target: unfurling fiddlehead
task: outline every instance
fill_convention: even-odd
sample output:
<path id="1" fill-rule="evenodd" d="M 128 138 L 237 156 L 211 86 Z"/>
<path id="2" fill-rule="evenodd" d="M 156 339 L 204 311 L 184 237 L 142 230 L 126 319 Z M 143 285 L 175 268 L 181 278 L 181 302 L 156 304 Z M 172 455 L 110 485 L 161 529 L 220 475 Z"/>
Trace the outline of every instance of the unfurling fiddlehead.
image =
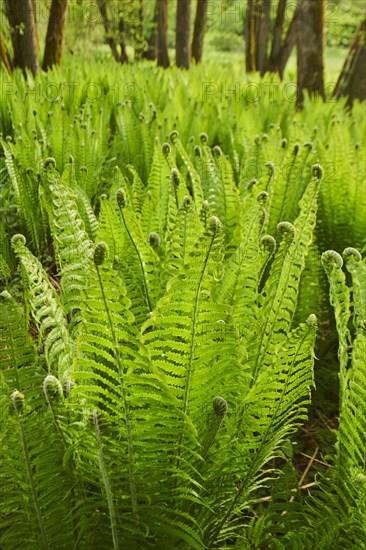
<path id="1" fill-rule="evenodd" d="M 63 399 L 63 390 L 62 386 L 60 382 L 56 377 L 52 375 L 48 375 L 44 380 L 43 385 L 43 389 L 46 400 L 52 415 L 55 426 L 58 433 L 65 447 L 66 447 L 66 442 L 58 421 L 55 409 L 55 402 L 58 400 Z"/>
<path id="2" fill-rule="evenodd" d="M 151 232 L 148 237 L 148 241 L 150 246 L 153 248 L 159 248 L 161 243 L 160 236 L 155 232 Z"/>
<path id="3" fill-rule="evenodd" d="M 208 435 L 207 441 L 204 446 L 202 453 L 202 457 L 205 458 L 209 450 L 213 444 L 220 428 L 221 427 L 227 413 L 228 407 L 226 400 L 223 397 L 215 396 L 212 402 L 214 417 L 209 436 Z"/>

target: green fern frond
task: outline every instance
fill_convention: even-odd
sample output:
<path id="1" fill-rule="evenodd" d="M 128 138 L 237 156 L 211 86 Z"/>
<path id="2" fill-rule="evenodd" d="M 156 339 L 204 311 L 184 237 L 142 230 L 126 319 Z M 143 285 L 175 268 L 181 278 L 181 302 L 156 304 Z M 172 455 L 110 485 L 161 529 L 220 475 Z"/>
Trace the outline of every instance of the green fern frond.
<path id="1" fill-rule="evenodd" d="M 16 389 L 23 387 L 20 382 L 19 376 L 19 369 L 27 365 L 33 364 L 36 360 L 34 343 L 28 332 L 28 324 L 21 308 L 10 295 L 7 291 L 0 293 L 0 301 L 1 305 L 0 314 L 0 370 L 6 378 L 7 383 L 11 388 Z"/>
<path id="2" fill-rule="evenodd" d="M 77 207 L 75 194 L 71 190 L 60 183 L 55 183 L 49 187 L 52 195 L 53 217 L 50 224 L 61 281 L 61 301 L 64 307 L 64 312 L 71 322 L 69 328 L 70 334 L 77 332 L 80 321 L 81 293 L 88 273 L 92 252 L 92 243 L 89 239 Z"/>
<path id="3" fill-rule="evenodd" d="M 291 326 L 296 309 L 300 278 L 305 266 L 305 259 L 312 241 L 316 220 L 317 202 L 321 173 L 314 167 L 314 179 L 308 186 L 300 202 L 300 213 L 293 226 L 287 222 L 281 222 L 278 227 L 279 231 L 283 231 L 284 237 L 273 263 L 269 277 L 264 287 L 260 303 L 260 314 L 258 330 L 259 334 L 258 340 L 250 350 L 248 355 L 253 363 L 253 381 L 266 363 L 266 355 L 270 356 L 274 348 L 284 340 L 284 336 Z"/>
<path id="4" fill-rule="evenodd" d="M 73 342 L 70 336 L 62 307 L 59 298 L 49 280 L 41 264 L 31 253 L 25 245 L 25 238 L 21 235 L 15 235 L 12 239 L 12 246 L 22 266 L 23 281 L 26 288 L 26 292 L 30 305 L 32 315 L 39 331 L 39 339 L 44 347 L 47 365 L 50 373 L 55 373 L 62 381 L 70 371 L 72 365 L 73 349 Z"/>
<path id="5" fill-rule="evenodd" d="M 342 270 L 343 260 L 341 256 L 335 251 L 330 250 L 323 253 L 322 258 L 322 263 L 328 278 L 330 287 L 330 303 L 333 305 L 339 341 L 338 355 L 340 366 L 339 379 L 340 377 L 340 408 L 342 408 L 343 401 L 348 383 L 348 376 L 349 358 L 350 332 L 348 326 L 351 314 L 350 309 L 350 291 L 346 284 L 345 276 Z"/>
<path id="6" fill-rule="evenodd" d="M 209 547 L 213 547 L 215 541 L 220 540 L 221 531 L 224 539 L 231 524 L 234 533 L 238 527 L 236 518 L 249 505 L 251 492 L 265 484 L 270 472 L 261 468 L 277 455 L 285 439 L 303 423 L 307 415 L 307 407 L 310 402 L 310 390 L 313 384 L 313 366 L 314 358 L 313 351 L 317 327 L 316 317 L 312 314 L 305 323 L 290 333 L 270 366 L 260 374 L 244 401 L 236 419 L 237 428 L 241 438 L 240 445 L 245 464 L 237 465 L 234 471 L 238 468 L 243 468 L 235 493 L 223 516 L 212 525 Z M 223 479 L 220 486 L 224 487 L 229 484 Z M 259 412 L 258 408 L 259 401 L 262 405 Z"/>

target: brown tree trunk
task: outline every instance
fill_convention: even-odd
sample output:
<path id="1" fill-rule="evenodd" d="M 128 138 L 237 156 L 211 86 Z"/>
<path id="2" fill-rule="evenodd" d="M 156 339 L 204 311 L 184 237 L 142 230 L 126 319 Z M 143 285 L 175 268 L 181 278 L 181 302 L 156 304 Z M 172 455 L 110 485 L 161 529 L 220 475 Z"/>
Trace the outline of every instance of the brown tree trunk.
<path id="1" fill-rule="evenodd" d="M 246 55 L 246 72 L 254 72 L 256 69 L 256 42 L 258 22 L 257 19 L 256 0 L 247 0 L 247 11 L 245 23 L 245 33 Z"/>
<path id="2" fill-rule="evenodd" d="M 258 27 L 256 45 L 256 68 L 260 73 L 263 77 L 267 69 L 268 63 L 268 52 L 267 54 L 269 32 L 270 26 L 270 20 L 271 0 L 259 0 L 257 3 L 257 7 L 258 13 L 257 17 L 258 21 Z"/>
<path id="3" fill-rule="evenodd" d="M 6 0 L 6 11 L 11 29 L 11 38 L 13 46 L 14 57 L 13 66 L 25 69 L 30 69 L 34 76 L 39 70 L 39 66 L 37 40 L 37 34 L 34 7 L 32 0 Z"/>
<path id="4" fill-rule="evenodd" d="M 46 71 L 54 65 L 59 65 L 61 60 L 63 48 L 68 6 L 68 0 L 52 0 L 48 25 L 42 69 Z"/>
<path id="5" fill-rule="evenodd" d="M 119 20 L 119 24 L 118 28 L 119 30 L 119 34 L 120 52 L 121 50 L 119 61 L 124 64 L 124 63 L 128 63 L 128 59 L 126 43 L 125 36 L 125 23 L 123 18 L 121 14 Z"/>
<path id="6" fill-rule="evenodd" d="M 0 30 L 0 64 L 3 64 L 5 68 L 8 73 L 11 73 L 12 68 L 12 64 L 9 52 L 6 45 L 2 32 Z"/>
<path id="7" fill-rule="evenodd" d="M 115 38 L 112 34 L 111 24 L 110 23 L 107 10 L 107 0 L 97 0 L 99 9 L 102 19 L 104 28 L 106 35 L 106 42 L 110 47 L 113 56 L 116 61 L 120 62 L 120 56 L 118 50 L 118 46 Z"/>
<path id="8" fill-rule="evenodd" d="M 153 61 L 157 59 L 158 32 L 158 10 L 159 0 L 156 0 L 154 11 L 154 16 L 152 21 L 152 25 L 150 35 L 148 41 L 148 46 L 143 56 L 146 59 Z"/>
<path id="9" fill-rule="evenodd" d="M 35 17 L 35 30 L 37 45 L 37 50 L 39 53 L 40 49 L 39 31 L 38 26 L 39 22 L 37 18 L 37 5 L 39 5 L 37 1 L 38 0 L 32 0 L 32 7 Z"/>
<path id="10" fill-rule="evenodd" d="M 303 101 L 303 94 L 304 90 L 308 91 L 310 95 L 318 95 L 324 98 L 324 57 L 325 37 L 324 26 L 325 0 L 298 0 L 299 14 L 297 25 L 297 106 L 301 108 Z"/>
<path id="11" fill-rule="evenodd" d="M 297 38 L 297 22 L 299 17 L 299 13 L 300 12 L 296 11 L 286 34 L 285 40 L 281 49 L 279 53 L 278 59 L 277 66 L 273 68 L 273 72 L 278 71 L 278 72 L 282 81 L 284 73 L 287 63 L 292 51 L 296 44 Z"/>
<path id="12" fill-rule="evenodd" d="M 281 49 L 282 45 L 282 41 L 284 30 L 284 26 L 285 16 L 287 4 L 287 0 L 279 0 L 273 32 L 271 51 L 269 64 L 269 68 L 271 72 L 278 72 L 278 62 Z"/>
<path id="13" fill-rule="evenodd" d="M 192 57 L 197 64 L 202 60 L 205 29 L 206 28 L 207 14 L 208 0 L 197 0 L 197 8 L 195 20 L 193 37 L 192 44 Z"/>
<path id="14" fill-rule="evenodd" d="M 348 100 L 347 104 L 352 106 L 354 99 L 365 100 L 366 98 L 366 73 L 365 69 L 366 65 L 366 19 L 364 19 L 357 31 L 344 64 L 334 92 L 335 97 L 348 96 Z"/>
<path id="15" fill-rule="evenodd" d="M 158 6 L 158 33 L 157 56 L 158 67 L 159 66 L 166 68 L 170 65 L 168 50 L 167 39 L 168 17 L 168 0 L 157 0 Z"/>
<path id="16" fill-rule="evenodd" d="M 190 65 L 190 59 L 191 55 L 190 46 L 190 24 L 191 4 L 191 0 L 177 0 L 176 32 L 176 64 L 178 67 L 188 69 Z"/>

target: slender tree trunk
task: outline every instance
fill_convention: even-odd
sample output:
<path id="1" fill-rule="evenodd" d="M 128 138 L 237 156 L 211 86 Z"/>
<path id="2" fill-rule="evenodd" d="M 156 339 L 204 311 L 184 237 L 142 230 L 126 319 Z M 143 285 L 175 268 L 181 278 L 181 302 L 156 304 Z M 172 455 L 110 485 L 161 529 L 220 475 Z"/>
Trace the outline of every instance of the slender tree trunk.
<path id="1" fill-rule="evenodd" d="M 170 65 L 168 50 L 167 39 L 168 17 L 168 0 L 157 0 L 158 6 L 158 39 L 157 56 L 158 66 L 166 68 Z"/>
<path id="2" fill-rule="evenodd" d="M 11 73 L 12 69 L 12 64 L 9 52 L 6 45 L 2 32 L 0 30 L 0 63 L 4 65 L 5 68 L 8 73 Z"/>
<path id="3" fill-rule="evenodd" d="M 99 9 L 102 19 L 104 28 L 106 35 L 106 41 L 110 48 L 113 56 L 116 61 L 120 62 L 120 55 L 119 55 L 117 43 L 115 39 L 112 35 L 112 31 L 111 26 L 108 15 L 107 8 L 107 0 L 97 0 Z"/>
<path id="4" fill-rule="evenodd" d="M 276 72 L 278 69 L 278 60 L 282 45 L 282 41 L 284 30 L 284 24 L 287 4 L 287 0 L 279 0 L 279 2 L 274 26 L 269 66 L 271 72 Z"/>
<path id="5" fill-rule="evenodd" d="M 245 33 L 246 55 L 246 72 L 254 72 L 256 69 L 256 47 L 257 25 L 257 17 L 256 4 L 256 0 L 247 0 L 247 11 L 245 23 Z"/>
<path id="6" fill-rule="evenodd" d="M 118 24 L 118 32 L 113 33 L 117 27 L 112 25 L 109 17 L 107 8 L 108 0 L 97 0 L 98 5 L 101 15 L 106 36 L 106 42 L 110 47 L 113 56 L 116 61 L 122 63 L 128 63 L 128 58 L 126 49 L 125 36 L 125 26 L 123 17 L 121 12 L 119 17 Z M 118 45 L 119 45 L 120 51 L 119 53 Z M 118 35 L 118 42 L 117 39 L 117 33 Z"/>
<path id="7" fill-rule="evenodd" d="M 248 0 L 247 5 L 247 14 L 245 26 L 246 54 L 246 68 L 247 72 L 251 72 L 260 71 L 263 76 L 267 68 L 268 60 L 267 50 L 270 21 L 270 14 L 271 0 Z"/>
<path id="8" fill-rule="evenodd" d="M 45 45 L 45 49 L 42 69 L 47 70 L 54 65 L 59 65 L 61 60 L 63 48 L 67 16 L 68 0 L 52 0 L 47 32 Z"/>
<path id="9" fill-rule="evenodd" d="M 155 4 L 154 13 L 150 35 L 148 41 L 148 46 L 143 56 L 145 58 L 152 61 L 157 59 L 158 35 L 158 10 L 159 0 L 156 0 Z"/>
<path id="10" fill-rule="evenodd" d="M 202 60 L 204 39 L 207 17 L 208 0 L 197 0 L 197 8 L 195 20 L 193 37 L 192 44 L 192 58 L 198 63 Z"/>
<path id="11" fill-rule="evenodd" d="M 6 10 L 11 29 L 11 38 L 13 46 L 14 56 L 14 67 L 19 67 L 23 69 L 30 69 L 34 75 L 39 71 L 39 66 L 37 40 L 37 33 L 34 8 L 32 0 L 6 0 Z"/>
<path id="12" fill-rule="evenodd" d="M 300 12 L 297 25 L 297 106 L 301 108 L 303 101 L 303 91 L 307 89 L 310 95 L 317 95 L 324 97 L 325 93 L 324 88 L 324 57 L 325 37 L 324 26 L 325 0 L 299 0 L 298 4 Z"/>
<path id="13" fill-rule="evenodd" d="M 299 17 L 299 13 L 300 12 L 296 11 L 286 34 L 285 40 L 281 49 L 279 53 L 277 65 L 273 68 L 273 72 L 278 71 L 278 72 L 282 81 L 285 69 L 290 56 L 293 49 L 296 45 L 297 37 L 297 24 Z"/>
<path id="14" fill-rule="evenodd" d="M 143 0 L 138 0 L 138 24 L 136 30 L 135 41 L 136 39 L 135 56 L 135 60 L 141 60 L 143 56 L 144 48 L 144 11 Z"/>
<path id="15" fill-rule="evenodd" d="M 344 96 L 348 96 L 348 105 L 352 106 L 354 99 L 365 100 L 366 98 L 366 73 L 365 69 L 366 65 L 366 19 L 364 19 L 357 31 L 344 64 L 335 89 L 334 94 L 337 98 Z"/>
<path id="16" fill-rule="evenodd" d="M 268 41 L 270 25 L 270 20 L 271 0 L 260 0 L 257 3 L 258 17 L 258 28 L 256 50 L 256 67 L 262 76 L 264 75 L 267 69 L 268 65 L 268 55 L 267 51 L 268 47 Z"/>
<path id="17" fill-rule="evenodd" d="M 118 25 L 119 33 L 119 38 L 120 48 L 121 52 L 119 61 L 124 64 L 124 63 L 128 63 L 127 47 L 126 46 L 125 23 L 122 15 L 121 13 L 119 20 L 119 27 Z"/>
<path id="18" fill-rule="evenodd" d="M 38 24 L 39 22 L 37 18 L 37 6 L 39 6 L 39 3 L 36 1 L 38 0 L 32 0 L 32 8 L 34 13 L 35 19 L 35 30 L 37 45 L 37 49 L 38 53 L 40 50 L 40 46 L 39 33 Z"/>
<path id="19" fill-rule="evenodd" d="M 178 67 L 188 69 L 190 65 L 190 59 L 191 55 L 190 46 L 190 24 L 191 4 L 191 0 L 177 0 L 176 34 L 176 64 Z"/>

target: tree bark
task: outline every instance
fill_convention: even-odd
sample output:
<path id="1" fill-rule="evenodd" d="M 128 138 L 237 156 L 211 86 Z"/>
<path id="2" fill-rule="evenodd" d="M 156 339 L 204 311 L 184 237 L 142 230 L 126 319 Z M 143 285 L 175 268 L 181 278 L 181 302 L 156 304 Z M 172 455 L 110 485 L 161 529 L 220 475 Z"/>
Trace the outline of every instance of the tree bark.
<path id="1" fill-rule="evenodd" d="M 150 35 L 148 41 L 148 46 L 145 52 L 143 58 L 153 61 L 157 59 L 158 35 L 158 12 L 159 0 L 156 0 L 155 5 Z"/>
<path id="2" fill-rule="evenodd" d="M 12 70 L 12 64 L 9 52 L 6 45 L 2 32 L 0 30 L 0 61 L 4 66 L 7 72 L 10 74 Z"/>
<path id="3" fill-rule="evenodd" d="M 119 39 L 120 49 L 121 53 L 120 54 L 119 61 L 124 64 L 124 63 L 128 63 L 128 59 L 126 43 L 125 36 L 125 23 L 122 15 L 121 13 L 119 20 L 119 24 L 118 28 L 119 32 Z"/>
<path id="4" fill-rule="evenodd" d="M 268 66 L 268 55 L 267 51 L 268 47 L 268 41 L 270 24 L 270 20 L 271 0 L 259 0 L 257 3 L 257 7 L 258 13 L 257 17 L 258 23 L 258 27 L 256 45 L 256 68 L 260 73 L 262 77 L 265 73 Z"/>
<path id="5" fill-rule="evenodd" d="M 66 25 L 68 4 L 68 0 L 52 0 L 45 45 L 44 57 L 42 67 L 42 69 L 46 71 L 54 65 L 59 65 L 61 60 L 63 49 L 65 31 Z"/>
<path id="6" fill-rule="evenodd" d="M 299 14 L 297 22 L 297 106 L 301 108 L 303 101 L 304 90 L 308 91 L 310 95 L 318 95 L 324 98 L 325 93 L 324 86 L 324 57 L 325 37 L 324 26 L 325 0 L 298 0 Z"/>
<path id="7" fill-rule="evenodd" d="M 269 67 L 271 72 L 277 72 L 278 68 L 278 62 L 281 49 L 282 45 L 282 41 L 284 30 L 284 26 L 285 16 L 287 4 L 287 0 L 279 0 L 279 2 L 274 25 L 272 43 L 270 56 Z"/>
<path id="8" fill-rule="evenodd" d="M 157 51 L 157 62 L 159 66 L 166 68 L 170 65 L 168 50 L 167 39 L 168 17 L 168 0 L 157 0 L 158 8 L 158 28 Z"/>
<path id="9" fill-rule="evenodd" d="M 197 8 L 195 20 L 193 37 L 192 44 L 192 57 L 195 61 L 197 63 L 201 62 L 202 58 L 203 52 L 204 37 L 207 19 L 208 0 L 197 0 Z"/>
<path id="10" fill-rule="evenodd" d="M 364 100 L 366 99 L 366 73 L 365 69 L 366 65 L 366 19 L 364 19 L 357 31 L 344 64 L 334 92 L 335 97 L 348 96 L 348 105 L 351 107 L 355 99 Z"/>
<path id="11" fill-rule="evenodd" d="M 254 72 L 256 69 L 256 44 L 257 28 L 258 24 L 257 19 L 256 0 L 248 0 L 247 5 L 247 11 L 245 23 L 245 33 L 246 55 L 246 72 Z"/>
<path id="12" fill-rule="evenodd" d="M 110 48 L 113 56 L 116 61 L 120 62 L 120 57 L 116 40 L 114 36 L 112 36 L 112 31 L 108 15 L 107 8 L 107 0 L 97 0 L 99 9 L 102 19 L 104 28 L 106 35 L 106 41 Z"/>
<path id="13" fill-rule="evenodd" d="M 190 59 L 191 55 L 190 46 L 190 24 L 191 4 L 191 0 L 177 0 L 176 34 L 176 64 L 178 67 L 188 69 L 190 65 Z"/>
<path id="14" fill-rule="evenodd" d="M 117 62 L 126 63 L 128 62 L 128 58 L 126 49 L 125 38 L 125 27 L 123 18 L 121 13 L 118 23 L 118 34 L 111 24 L 107 8 L 108 0 L 97 0 L 98 5 L 101 15 L 106 36 L 106 42 L 109 46 L 111 50 L 112 54 L 114 58 Z M 117 34 L 118 36 L 120 51 L 120 53 L 118 49 Z"/>
<path id="15" fill-rule="evenodd" d="M 279 53 L 277 66 L 273 67 L 273 72 L 278 71 L 281 80 L 283 79 L 284 73 L 287 63 L 292 51 L 296 44 L 297 38 L 297 23 L 299 16 L 299 12 L 296 10 L 294 16 L 287 31 L 284 43 Z"/>
<path id="16" fill-rule="evenodd" d="M 33 0 L 6 0 L 6 11 L 11 29 L 11 38 L 13 46 L 14 58 L 13 63 L 15 67 L 23 68 L 23 70 L 28 69 L 35 75 L 39 70 L 39 66 L 37 40 L 37 32 Z"/>
<path id="17" fill-rule="evenodd" d="M 35 17 L 35 30 L 37 46 L 37 50 L 38 52 L 40 51 L 40 47 L 39 32 L 38 25 L 39 21 L 37 19 L 37 0 L 32 0 L 32 7 Z"/>

